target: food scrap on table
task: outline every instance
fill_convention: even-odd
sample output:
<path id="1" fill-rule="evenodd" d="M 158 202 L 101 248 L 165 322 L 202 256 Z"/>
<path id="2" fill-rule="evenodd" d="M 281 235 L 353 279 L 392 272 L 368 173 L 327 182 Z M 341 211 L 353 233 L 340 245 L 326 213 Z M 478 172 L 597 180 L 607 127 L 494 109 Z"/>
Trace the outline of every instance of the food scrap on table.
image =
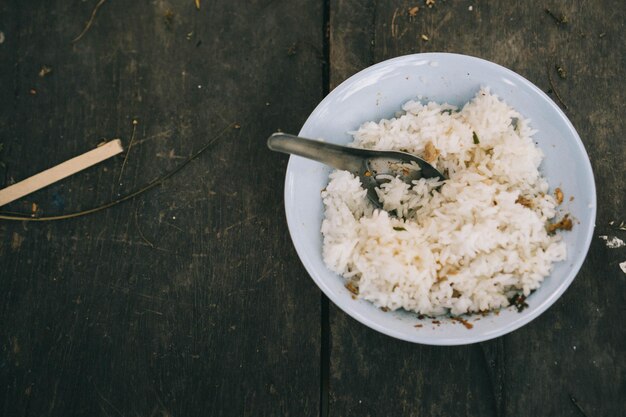
<path id="1" fill-rule="evenodd" d="M 43 65 L 39 71 L 38 73 L 39 77 L 44 77 L 52 72 L 52 68 L 45 65 Z"/>
<path id="2" fill-rule="evenodd" d="M 618 248 L 626 246 L 626 242 L 616 236 L 612 236 L 602 235 L 598 237 L 606 242 L 606 247 L 612 249 Z"/>

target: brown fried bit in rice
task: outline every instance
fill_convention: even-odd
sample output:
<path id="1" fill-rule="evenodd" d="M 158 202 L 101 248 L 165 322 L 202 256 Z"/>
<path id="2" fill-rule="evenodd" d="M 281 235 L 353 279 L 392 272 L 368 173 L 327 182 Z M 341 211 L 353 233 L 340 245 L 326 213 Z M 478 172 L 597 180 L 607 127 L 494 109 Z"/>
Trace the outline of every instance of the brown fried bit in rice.
<path id="1" fill-rule="evenodd" d="M 526 198 L 520 195 L 515 202 L 516 203 L 521 205 L 525 207 L 532 208 L 533 206 L 533 204 L 532 200 Z"/>
<path id="2" fill-rule="evenodd" d="M 558 230 L 567 230 L 567 231 L 571 230 L 573 226 L 573 222 L 572 221 L 569 217 L 570 216 L 566 214 L 561 220 L 555 223 L 549 224 L 546 227 L 547 232 L 550 234 L 554 233 Z"/>
<path id="3" fill-rule="evenodd" d="M 425 146 L 423 159 L 429 163 L 434 163 L 439 155 L 439 152 L 435 147 L 432 141 L 428 141 Z"/>
<path id="4" fill-rule="evenodd" d="M 559 205 L 563 202 L 564 198 L 564 196 L 562 191 L 560 188 L 556 188 L 554 192 L 557 205 Z"/>
<path id="5" fill-rule="evenodd" d="M 345 284 L 345 288 L 353 294 L 356 295 L 360 294 L 359 293 L 358 287 L 357 287 L 351 282 L 349 282 Z"/>
<path id="6" fill-rule="evenodd" d="M 457 275 L 459 273 L 459 269 L 453 266 L 449 267 L 448 268 L 447 275 Z"/>
<path id="7" fill-rule="evenodd" d="M 472 324 L 466 320 L 460 317 L 451 317 L 451 320 L 456 321 L 460 323 L 469 330 L 473 328 L 473 324 Z"/>

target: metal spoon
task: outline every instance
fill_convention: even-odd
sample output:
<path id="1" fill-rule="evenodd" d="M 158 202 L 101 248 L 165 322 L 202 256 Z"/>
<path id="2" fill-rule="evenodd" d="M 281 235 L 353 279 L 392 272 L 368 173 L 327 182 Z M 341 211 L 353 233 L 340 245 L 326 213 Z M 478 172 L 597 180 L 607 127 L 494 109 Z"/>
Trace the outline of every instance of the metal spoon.
<path id="1" fill-rule="evenodd" d="M 442 180 L 446 178 L 439 171 L 423 159 L 405 152 L 393 151 L 379 151 L 341 146 L 282 133 L 274 133 L 268 138 L 267 145 L 271 150 L 295 155 L 311 159 L 340 170 L 346 170 L 355 174 L 359 177 L 370 201 L 378 208 L 383 208 L 375 189 L 390 180 L 390 176 L 399 178 L 406 183 L 422 178 L 438 178 Z"/>

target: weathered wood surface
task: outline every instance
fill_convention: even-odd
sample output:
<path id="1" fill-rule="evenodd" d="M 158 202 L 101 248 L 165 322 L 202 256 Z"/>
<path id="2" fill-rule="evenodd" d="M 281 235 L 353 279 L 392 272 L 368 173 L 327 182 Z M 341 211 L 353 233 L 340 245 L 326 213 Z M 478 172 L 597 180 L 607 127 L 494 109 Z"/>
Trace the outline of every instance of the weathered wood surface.
<path id="1" fill-rule="evenodd" d="M 577 129 L 591 158 L 598 188 L 598 213 L 596 233 L 588 258 L 574 283 L 562 298 L 541 317 L 513 333 L 489 342 L 464 347 L 442 348 L 413 345 L 383 336 L 357 323 L 335 307 L 331 306 L 330 416 L 404 415 L 409 416 L 584 416 L 573 402 L 572 396 L 588 417 L 622 415 L 626 406 L 626 389 L 624 381 L 626 332 L 620 322 L 624 312 L 626 275 L 619 269 L 619 262 L 626 261 L 626 248 L 608 249 L 598 235 L 626 237 L 626 232 L 613 229 L 608 222 L 626 220 L 624 166 L 626 156 L 625 129 L 621 114 L 624 110 L 623 73 L 626 53 L 623 34 L 626 11 L 623 1 L 534 2 L 508 1 L 435 1 L 431 9 L 422 2 L 393 1 L 389 2 L 337 0 L 331 2 L 330 46 L 331 56 L 330 81 L 335 86 L 352 74 L 374 63 L 403 54 L 436 51 L 457 52 L 485 58 L 516 71 L 546 91 L 550 89 L 546 65 L 553 71 L 556 63 L 567 70 L 567 78 L 562 80 L 553 72 L 553 80 L 560 95 L 568 107 L 566 113 Z M 569 23 L 560 26 L 544 11 L 546 7 L 558 16 L 565 15 Z M 416 4 L 419 10 L 413 18 L 407 13 Z"/>
<path id="2" fill-rule="evenodd" d="M 321 5 L 309 2 L 202 1 L 198 11 L 192 1 L 106 1 L 99 10 L 90 29 L 77 43 L 70 42 L 83 28 L 97 1 L 0 1 L 0 30 L 5 34 L 0 49 L 0 102 L 2 185 L 23 178 L 93 148 L 103 138 L 122 138 L 127 149 L 136 119 L 135 140 L 119 182 L 123 155 L 6 207 L 10 211 L 31 211 L 33 202 L 47 215 L 90 208 L 135 189 L 178 165 L 205 142 L 227 129 L 214 147 L 166 183 L 139 198 L 91 216 L 55 223 L 0 223 L 0 416 L 121 416 L 318 415 L 319 392 L 320 300 L 318 291 L 298 261 L 285 226 L 281 193 L 287 159 L 266 149 L 265 138 L 278 128 L 296 131 L 322 96 L 322 64 L 316 50 L 323 42 Z M 297 41 L 303 44 L 293 56 L 287 50 Z M 44 64 L 53 70 L 42 78 L 37 74 Z"/>
<path id="3" fill-rule="evenodd" d="M 103 138 L 121 137 L 127 149 L 135 127 L 134 142 L 125 164 L 122 155 L 2 209 L 51 215 L 94 207 L 133 190 L 178 165 L 203 144 L 223 131 L 220 141 L 178 175 L 136 199 L 85 218 L 47 223 L 0 222 L 0 416 L 102 416 L 281 415 L 377 416 L 382 415 L 441 416 L 619 416 L 625 407 L 626 333 L 619 320 L 624 312 L 624 276 L 618 265 L 626 259 L 626 248 L 609 249 L 597 235 L 626 236 L 608 223 L 625 221 L 623 90 L 625 4 L 616 0 L 535 3 L 516 1 L 436 1 L 431 9 L 421 1 L 201 1 L 199 11 L 192 0 L 122 2 L 104 1 L 87 33 L 73 44 L 98 1 L 0 1 L 0 115 L 0 187 L 91 149 Z M 553 79 L 590 154 L 598 187 L 597 233 L 582 271 L 562 299 L 530 325 L 497 340 L 465 347 L 441 348 L 403 343 L 369 330 L 330 304 L 328 318 L 320 306 L 320 294 L 299 262 L 286 230 L 282 194 L 286 157 L 265 150 L 266 135 L 277 129 L 296 132 L 325 92 L 359 70 L 387 58 L 422 51 L 458 52 L 486 58 L 512 69 L 546 90 L 550 89 L 545 66 L 563 65 L 569 77 Z M 544 9 L 569 18 L 559 27 Z M 409 17 L 408 10 L 417 5 L 420 11 Z M 53 70 L 39 77 L 43 65 Z"/>

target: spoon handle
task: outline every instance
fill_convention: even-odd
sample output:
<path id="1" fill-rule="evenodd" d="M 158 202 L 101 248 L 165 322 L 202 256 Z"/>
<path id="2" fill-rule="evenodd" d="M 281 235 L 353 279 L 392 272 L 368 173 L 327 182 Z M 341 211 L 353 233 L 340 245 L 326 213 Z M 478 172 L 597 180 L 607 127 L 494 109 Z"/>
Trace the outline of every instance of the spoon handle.
<path id="1" fill-rule="evenodd" d="M 317 161 L 330 166 L 334 168 L 354 172 L 360 171 L 363 163 L 363 157 L 353 154 L 360 152 L 356 150 L 352 153 L 352 149 L 341 146 L 282 133 L 274 133 L 268 139 L 267 144 L 270 150 L 296 155 Z"/>

